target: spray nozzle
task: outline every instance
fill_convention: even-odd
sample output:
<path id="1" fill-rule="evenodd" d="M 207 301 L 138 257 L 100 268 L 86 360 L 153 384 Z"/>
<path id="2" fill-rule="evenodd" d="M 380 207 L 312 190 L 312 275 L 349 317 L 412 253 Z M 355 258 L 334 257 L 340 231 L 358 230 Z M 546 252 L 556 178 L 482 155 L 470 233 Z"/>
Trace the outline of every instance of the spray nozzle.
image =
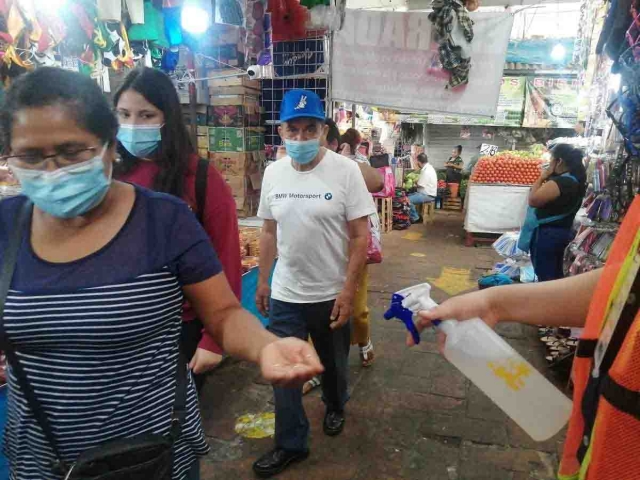
<path id="1" fill-rule="evenodd" d="M 385 320 L 396 318 L 402 321 L 407 329 L 411 334 L 414 342 L 416 345 L 420 343 L 420 335 L 413 321 L 413 311 L 403 306 L 404 296 L 397 293 L 392 296 L 391 305 L 384 315 Z"/>

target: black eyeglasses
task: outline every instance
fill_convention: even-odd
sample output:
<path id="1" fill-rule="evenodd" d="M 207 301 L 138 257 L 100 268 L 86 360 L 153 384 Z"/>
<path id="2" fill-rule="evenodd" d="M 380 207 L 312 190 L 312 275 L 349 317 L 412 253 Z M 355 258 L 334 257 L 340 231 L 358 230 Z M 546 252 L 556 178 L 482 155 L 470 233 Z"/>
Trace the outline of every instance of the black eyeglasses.
<path id="1" fill-rule="evenodd" d="M 90 160 L 92 155 L 98 151 L 101 147 L 89 147 L 85 148 L 61 151 L 54 154 L 45 156 L 40 154 L 8 155 L 0 157 L 0 159 L 4 160 L 17 167 L 22 167 L 32 169 L 44 169 L 48 160 L 53 160 L 57 167 L 61 168 L 85 161 Z"/>

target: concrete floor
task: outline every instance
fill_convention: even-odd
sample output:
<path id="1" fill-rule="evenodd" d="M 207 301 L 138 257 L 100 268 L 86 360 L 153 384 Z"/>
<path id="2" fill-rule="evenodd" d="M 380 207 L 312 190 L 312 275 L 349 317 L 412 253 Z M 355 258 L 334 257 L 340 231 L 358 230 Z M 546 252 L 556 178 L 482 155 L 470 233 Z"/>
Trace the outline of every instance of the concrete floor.
<path id="1" fill-rule="evenodd" d="M 541 444 L 534 443 L 486 397 L 438 354 L 434 335 L 426 332 L 419 348 L 405 348 L 405 329 L 399 322 L 384 320 L 382 316 L 392 292 L 427 280 L 439 286 L 432 294 L 440 302 L 450 295 L 474 288 L 478 277 L 493 265 L 497 257 L 490 247 L 476 248 L 463 247 L 462 215 L 438 211 L 435 223 L 427 227 L 415 225 L 409 230 L 384 235 L 384 264 L 371 267 L 370 298 L 372 333 L 376 356 L 376 363 L 366 370 L 359 366 L 358 352 L 354 349 L 351 356 L 351 400 L 347 407 L 347 424 L 341 437 L 329 438 L 322 434 L 323 405 L 317 391 L 305 397 L 306 410 L 311 423 L 311 454 L 308 460 L 294 466 L 280 475 L 278 479 L 385 480 L 398 479 L 443 480 L 550 480 L 554 478 L 561 442 L 561 436 Z M 257 457 L 271 447 L 272 439 L 248 439 L 235 434 L 234 427 L 239 416 L 273 411 L 271 388 L 260 381 L 256 367 L 231 360 L 210 377 L 201 400 L 205 428 L 212 450 L 202 463 L 202 479 L 253 479 L 251 465 Z M 542 345 L 536 340 L 535 329 L 503 324 L 499 332 L 541 371 L 546 371 Z"/>

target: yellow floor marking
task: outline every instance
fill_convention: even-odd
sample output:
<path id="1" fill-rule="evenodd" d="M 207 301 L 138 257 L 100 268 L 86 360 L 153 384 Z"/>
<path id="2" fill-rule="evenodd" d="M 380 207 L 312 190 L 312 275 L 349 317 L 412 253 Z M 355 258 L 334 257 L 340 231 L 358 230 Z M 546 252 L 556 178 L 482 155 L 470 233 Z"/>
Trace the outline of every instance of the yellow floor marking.
<path id="1" fill-rule="evenodd" d="M 470 270 L 466 269 L 458 269 L 450 267 L 443 267 L 440 276 L 436 278 L 426 278 L 430 283 L 450 295 L 456 295 L 469 290 L 477 286 L 477 283 L 470 280 Z"/>
<path id="2" fill-rule="evenodd" d="M 273 437 L 275 432 L 275 413 L 261 413 L 259 414 L 247 414 L 240 417 L 236 420 L 235 432 L 243 437 L 253 439 L 258 439 L 262 438 Z"/>
<path id="3" fill-rule="evenodd" d="M 421 258 L 426 257 L 426 255 L 421 253 L 411 253 L 410 255 L 414 257 L 418 257 Z"/>
<path id="4" fill-rule="evenodd" d="M 423 237 L 423 234 L 418 232 L 408 232 L 401 238 L 413 241 L 418 240 Z"/>

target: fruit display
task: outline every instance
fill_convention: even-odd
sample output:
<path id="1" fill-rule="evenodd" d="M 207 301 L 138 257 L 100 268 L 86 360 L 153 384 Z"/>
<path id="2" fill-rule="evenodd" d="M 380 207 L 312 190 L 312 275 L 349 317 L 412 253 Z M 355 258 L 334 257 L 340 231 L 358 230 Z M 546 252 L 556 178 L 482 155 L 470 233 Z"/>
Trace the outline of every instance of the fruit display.
<path id="1" fill-rule="evenodd" d="M 470 179 L 471 183 L 492 184 L 525 185 L 532 185 L 540 176 L 543 160 L 535 154 L 530 152 L 506 151 L 492 157 L 481 157 L 476 166 Z"/>

